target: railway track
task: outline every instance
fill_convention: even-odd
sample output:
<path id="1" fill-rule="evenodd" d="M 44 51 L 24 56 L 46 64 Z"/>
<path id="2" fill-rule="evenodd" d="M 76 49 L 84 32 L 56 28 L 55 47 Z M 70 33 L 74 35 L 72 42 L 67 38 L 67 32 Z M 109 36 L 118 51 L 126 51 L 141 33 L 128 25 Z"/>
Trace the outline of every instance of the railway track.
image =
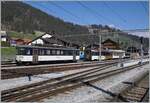
<path id="1" fill-rule="evenodd" d="M 7 79 L 21 77 L 31 75 L 45 74 L 48 73 L 62 71 L 69 70 L 80 69 L 88 67 L 92 67 L 102 65 L 106 65 L 112 63 L 116 63 L 116 61 L 110 61 L 108 62 L 94 62 L 78 63 L 68 64 L 60 65 L 62 64 L 58 65 L 51 65 L 47 66 L 47 65 L 38 66 L 22 67 L 15 68 L 9 69 L 10 68 L 6 69 L 5 67 L 5 69 L 1 69 L 1 79 Z"/>
<path id="2" fill-rule="evenodd" d="M 77 63 L 70 63 L 56 64 L 43 64 L 29 65 L 25 65 L 26 67 L 29 66 L 27 67 L 34 66 L 47 66 L 48 65 L 57 66 L 62 65 L 60 66 L 69 65 L 78 64 L 76 65 L 81 64 L 90 64 L 91 62 L 91 61 L 89 62 L 85 61 L 83 62 L 79 63 L 81 62 Z M 12 66 L 13 68 L 12 69 L 15 67 L 20 67 L 18 68 L 23 67 L 25 66 L 21 65 L 18 65 L 14 62 L 10 63 L 12 62 L 8 63 L 2 63 L 1 66 L 2 69 L 9 69 L 10 67 L 10 70 Z M 103 60 L 102 62 L 116 61 L 119 59 L 114 59 L 112 60 Z M 98 61 L 92 61 L 92 64 L 93 63 L 100 62 Z M 125 60 L 130 60 L 130 58 L 124 58 L 126 59 L 122 59 Z M 149 58 L 146 56 L 144 57 L 142 58 Z M 139 59 L 141 58 L 136 58 Z"/>
<path id="3" fill-rule="evenodd" d="M 145 76 L 139 81 L 137 81 L 139 82 L 135 84 L 123 91 L 120 95 L 128 102 L 148 102 L 149 96 L 148 97 L 149 93 L 149 75 L 147 72 L 146 76 Z"/>
<path id="4" fill-rule="evenodd" d="M 57 66 L 66 66 L 69 65 L 67 66 L 72 65 L 87 64 L 96 63 L 100 62 L 98 61 L 81 61 L 83 62 L 79 62 L 71 63 L 73 62 L 69 63 L 57 63 L 43 64 L 38 64 L 24 65 L 18 65 L 15 63 L 9 63 L 1 64 L 2 69 L 14 69 L 16 67 L 21 68 L 26 67 L 30 67 L 35 66 L 33 67 L 44 66 L 52 66 L 50 67 Z M 103 60 L 105 61 L 101 61 L 104 62 L 111 62 L 116 60 Z"/>
<path id="5" fill-rule="evenodd" d="M 17 66 L 16 63 L 4 63 L 6 64 L 2 64 L 1 67 L 1 68 L 6 67 L 13 67 Z"/>
<path id="6" fill-rule="evenodd" d="M 2 99 L 0 100 L 7 102 L 11 101 L 27 102 L 40 101 L 40 100 L 55 94 L 71 89 L 78 87 L 84 84 L 82 83 L 85 82 L 94 82 L 96 81 L 112 75 L 114 75 L 118 73 L 125 72 L 125 71 L 133 69 L 142 65 L 134 65 L 129 67 L 125 67 L 120 69 L 108 70 L 107 69 L 112 67 L 115 64 L 109 64 L 111 65 L 106 65 L 100 68 L 101 67 L 96 67 L 89 70 L 84 71 L 73 74 L 72 74 L 62 77 L 57 78 L 44 81 L 37 83 L 32 84 L 17 88 L 15 88 L 7 90 L 2 91 Z"/>

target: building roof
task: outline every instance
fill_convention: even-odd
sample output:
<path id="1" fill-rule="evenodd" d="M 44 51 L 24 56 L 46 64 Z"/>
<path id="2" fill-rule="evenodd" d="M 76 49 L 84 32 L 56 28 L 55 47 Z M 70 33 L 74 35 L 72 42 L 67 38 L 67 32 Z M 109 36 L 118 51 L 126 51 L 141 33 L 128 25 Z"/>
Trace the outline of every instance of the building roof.
<path id="1" fill-rule="evenodd" d="M 55 36 L 51 33 L 44 33 L 44 34 L 36 38 L 29 42 L 28 43 L 28 44 L 33 42 L 34 41 L 38 39 L 42 39 L 42 40 L 47 42 L 51 44 L 52 43 L 57 43 L 55 42 L 50 38 L 55 38 L 60 41 L 65 42 L 65 43 L 74 45 L 78 46 L 80 45 L 76 44 L 64 39 L 64 38 L 56 36 L 55 34 Z M 49 38 L 41 38 L 45 35 L 47 34 L 52 36 Z"/>
<path id="2" fill-rule="evenodd" d="M 42 38 L 42 36 L 46 35 L 48 33 L 44 33 L 43 35 L 37 37 L 29 42 L 28 43 L 28 44 L 31 43 L 36 40 Z M 49 35 L 51 35 L 50 33 Z"/>
<path id="3" fill-rule="evenodd" d="M 108 39 L 103 42 L 101 43 L 104 44 L 110 42 L 114 44 L 118 45 L 118 43 L 110 39 Z"/>
<path id="4" fill-rule="evenodd" d="M 56 46 L 56 48 L 52 47 L 42 46 L 36 46 L 24 45 L 18 45 L 15 47 L 26 48 L 37 48 L 41 49 L 39 48 L 44 49 L 56 49 L 69 50 L 78 50 L 80 49 L 70 48 L 72 47 L 65 48 L 67 47 L 61 47 L 57 48 Z"/>
<path id="5" fill-rule="evenodd" d="M 22 40 L 22 41 L 24 40 L 20 38 L 16 38 L 14 37 L 10 39 L 13 40 Z"/>
<path id="6" fill-rule="evenodd" d="M 23 38 L 24 42 L 29 42 L 33 40 L 28 39 L 24 39 Z"/>

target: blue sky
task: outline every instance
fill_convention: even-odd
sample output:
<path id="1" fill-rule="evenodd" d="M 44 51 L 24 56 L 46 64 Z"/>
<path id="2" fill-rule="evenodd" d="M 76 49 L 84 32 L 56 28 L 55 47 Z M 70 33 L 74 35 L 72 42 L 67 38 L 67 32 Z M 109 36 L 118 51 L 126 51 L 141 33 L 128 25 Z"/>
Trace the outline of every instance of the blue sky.
<path id="1" fill-rule="evenodd" d="M 24 2 L 49 14 L 64 20 L 65 21 L 72 22 L 76 24 L 86 25 L 91 24 L 98 24 L 109 25 L 113 27 L 125 30 L 136 29 L 147 29 L 149 21 L 147 20 L 149 19 L 148 14 L 149 7 L 148 6 L 148 2 L 136 1 L 105 1 L 107 2 L 99 1 L 83 1 L 79 2 L 75 1 L 56 1 L 53 3 L 50 2 L 52 1 L 24 1 Z"/>

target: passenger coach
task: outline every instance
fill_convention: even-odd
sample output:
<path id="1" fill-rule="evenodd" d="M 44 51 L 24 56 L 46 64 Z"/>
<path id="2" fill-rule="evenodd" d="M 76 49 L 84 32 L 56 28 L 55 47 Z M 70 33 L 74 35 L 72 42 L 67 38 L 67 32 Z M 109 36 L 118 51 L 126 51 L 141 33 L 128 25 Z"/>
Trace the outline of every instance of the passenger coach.
<path id="1" fill-rule="evenodd" d="M 30 46 L 16 46 L 17 51 L 16 58 L 16 62 L 19 64 L 34 63 L 32 64 L 42 63 L 57 62 L 57 61 L 60 62 L 71 61 L 75 62 L 75 61 L 79 60 L 79 51 L 78 49 L 70 48 L 62 48 L 46 47 Z"/>
<path id="2" fill-rule="evenodd" d="M 125 51 L 121 50 L 102 50 L 101 53 L 101 60 L 106 60 L 115 59 L 124 58 L 125 56 Z M 99 55 L 100 55 L 99 51 L 95 50 L 93 50 L 87 49 L 89 50 L 85 50 L 85 60 L 99 60 Z"/>

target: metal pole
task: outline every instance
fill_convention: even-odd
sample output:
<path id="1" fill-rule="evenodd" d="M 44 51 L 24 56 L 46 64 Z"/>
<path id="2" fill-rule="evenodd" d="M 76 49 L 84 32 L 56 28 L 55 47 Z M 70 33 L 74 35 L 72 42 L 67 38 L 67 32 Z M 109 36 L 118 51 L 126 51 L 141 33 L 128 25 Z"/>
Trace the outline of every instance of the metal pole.
<path id="1" fill-rule="evenodd" d="M 101 61 L 101 34 L 99 34 L 99 61 Z"/>
<path id="2" fill-rule="evenodd" d="M 143 46 L 141 42 L 141 62 L 142 64 L 143 56 Z"/>

